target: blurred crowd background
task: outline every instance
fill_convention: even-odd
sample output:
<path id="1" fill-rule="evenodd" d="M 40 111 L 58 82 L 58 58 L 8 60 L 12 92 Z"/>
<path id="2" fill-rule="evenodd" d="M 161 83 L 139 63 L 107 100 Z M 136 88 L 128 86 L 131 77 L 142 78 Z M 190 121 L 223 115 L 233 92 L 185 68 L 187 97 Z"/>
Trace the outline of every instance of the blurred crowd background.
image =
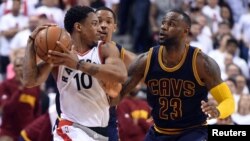
<path id="1" fill-rule="evenodd" d="M 225 120 L 214 119 L 207 122 L 210 124 L 250 124 L 250 96 L 249 92 L 250 84 L 250 6 L 250 0 L 0 0 L 0 113 L 2 120 L 0 128 L 0 137 L 1 131 L 12 124 L 19 124 L 19 120 L 27 118 L 25 113 L 21 114 L 19 109 L 26 107 L 18 106 L 14 107 L 15 103 L 24 103 L 30 105 L 34 117 L 20 127 L 19 132 L 30 123 L 38 117 L 48 112 L 49 106 L 54 105 L 55 95 L 57 91 L 54 80 L 50 77 L 46 83 L 38 88 L 37 94 L 35 98 L 39 108 L 37 108 L 32 100 L 33 96 L 22 96 L 24 88 L 17 81 L 15 88 L 8 85 L 3 85 L 3 82 L 14 79 L 18 80 L 17 70 L 18 64 L 17 58 L 23 57 L 28 38 L 32 31 L 39 25 L 47 23 L 55 23 L 62 27 L 65 13 L 71 7 L 75 5 L 87 5 L 96 8 L 106 6 L 114 10 L 117 15 L 117 19 L 118 29 L 114 35 L 113 39 L 127 49 L 132 51 L 137 54 L 145 52 L 151 47 L 157 45 L 158 35 L 161 23 L 160 22 L 166 11 L 174 8 L 181 9 L 190 15 L 192 22 L 189 38 L 190 45 L 198 47 L 206 54 L 215 59 L 221 70 L 221 75 L 224 81 L 228 83 L 235 98 L 237 108 L 234 114 Z M 5 124 L 5 113 L 15 116 L 18 112 L 21 116 L 16 121 L 16 122 Z M 134 118 L 143 118 L 148 121 L 150 117 L 140 117 L 133 115 L 133 110 L 121 116 L 122 120 L 130 120 Z M 145 101 L 146 96 L 144 87 L 141 87 L 137 92 L 136 98 Z M 130 124 L 125 121 L 118 123 L 121 128 L 127 128 L 120 132 L 131 130 Z M 209 100 L 217 104 L 211 97 Z M 56 116 L 51 119 L 51 123 Z M 56 114 L 55 110 L 51 110 Z M 16 95 L 17 99 L 13 98 Z"/>

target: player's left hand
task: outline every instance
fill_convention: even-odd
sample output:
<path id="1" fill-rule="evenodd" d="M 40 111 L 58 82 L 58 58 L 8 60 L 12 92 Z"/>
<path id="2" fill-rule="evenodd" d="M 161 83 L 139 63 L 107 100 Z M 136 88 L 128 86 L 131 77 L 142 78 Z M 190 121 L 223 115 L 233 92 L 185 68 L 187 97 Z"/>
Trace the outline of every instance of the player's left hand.
<path id="1" fill-rule="evenodd" d="M 204 113 L 208 116 L 208 119 L 218 118 L 220 114 L 218 110 L 219 109 L 217 109 L 215 104 L 211 102 L 206 102 L 202 100 L 201 103 L 201 108 Z"/>

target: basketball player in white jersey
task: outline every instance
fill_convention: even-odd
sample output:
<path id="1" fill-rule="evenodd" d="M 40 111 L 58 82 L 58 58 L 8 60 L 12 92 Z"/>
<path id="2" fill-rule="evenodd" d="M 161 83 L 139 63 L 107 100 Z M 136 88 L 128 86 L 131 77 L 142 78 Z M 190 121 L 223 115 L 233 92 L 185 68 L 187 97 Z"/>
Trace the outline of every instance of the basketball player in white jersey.
<path id="1" fill-rule="evenodd" d="M 46 27 L 46 25 L 38 27 L 31 35 L 26 50 L 26 57 L 24 63 L 24 67 L 25 71 L 23 76 L 24 78 L 23 82 L 27 87 L 31 87 L 39 85 L 46 80 L 51 71 L 56 81 L 60 94 L 60 103 L 62 112 L 58 127 L 54 133 L 54 141 L 68 140 L 81 141 L 108 140 L 106 129 L 109 117 L 109 100 L 107 94 L 111 97 L 117 97 L 121 88 L 121 84 L 127 79 L 127 72 L 124 64 L 119 57 L 119 51 L 113 44 L 108 42 L 104 44 L 100 42 L 97 44 L 99 38 L 98 33 L 100 29 L 98 19 L 94 12 L 91 8 L 83 6 L 74 6 L 66 13 L 64 21 L 65 28 L 71 35 L 74 46 L 71 51 L 66 50 L 64 45 L 58 42 L 58 45 L 64 49 L 65 53 L 49 50 L 49 56 L 51 64 L 43 62 L 36 66 L 36 57 L 34 47 L 34 39 L 38 32 Z M 103 90 L 103 86 L 106 82 L 115 84 L 113 89 L 111 88 Z"/>

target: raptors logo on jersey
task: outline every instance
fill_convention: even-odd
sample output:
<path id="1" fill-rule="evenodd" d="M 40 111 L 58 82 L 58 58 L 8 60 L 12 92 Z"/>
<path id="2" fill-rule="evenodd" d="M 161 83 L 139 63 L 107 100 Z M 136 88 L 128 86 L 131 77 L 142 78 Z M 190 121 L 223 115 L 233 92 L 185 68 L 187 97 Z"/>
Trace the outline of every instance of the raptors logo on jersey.
<path id="1" fill-rule="evenodd" d="M 60 99 L 61 103 L 60 107 L 62 111 L 61 117 L 64 119 L 75 122 L 88 127 L 105 127 L 108 125 L 109 115 L 109 103 L 106 94 L 95 77 L 89 75 L 81 71 L 70 68 L 64 66 L 60 66 L 58 75 L 57 80 L 57 84 L 60 94 Z M 101 64 L 101 60 L 99 52 L 100 46 L 94 47 L 82 55 L 78 55 L 79 60 L 83 60 L 90 63 Z"/>

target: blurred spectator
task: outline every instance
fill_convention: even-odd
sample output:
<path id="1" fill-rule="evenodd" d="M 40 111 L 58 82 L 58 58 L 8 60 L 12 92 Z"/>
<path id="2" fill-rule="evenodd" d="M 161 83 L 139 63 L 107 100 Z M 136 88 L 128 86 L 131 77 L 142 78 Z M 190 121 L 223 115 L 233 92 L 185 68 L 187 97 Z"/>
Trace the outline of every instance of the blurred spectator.
<path id="1" fill-rule="evenodd" d="M 14 65 L 13 64 L 15 59 L 20 57 L 24 57 L 25 55 L 25 48 L 18 48 L 13 50 L 12 49 L 10 56 L 9 55 L 10 59 L 10 62 L 8 66 L 7 65 L 6 79 L 13 79 L 11 78 L 15 77 Z"/>
<path id="2" fill-rule="evenodd" d="M 164 16 L 165 12 L 171 9 L 175 9 L 181 8 L 181 5 L 183 0 L 150 0 L 151 4 L 150 5 L 150 9 L 149 18 L 150 26 L 152 34 L 154 41 L 158 41 L 159 28 L 160 28 L 162 17 Z"/>
<path id="3" fill-rule="evenodd" d="M 249 125 L 250 123 L 250 96 L 249 94 L 245 95 L 241 95 L 240 99 L 238 103 L 238 111 L 234 114 L 232 116 L 233 121 L 238 124 L 241 125 Z"/>
<path id="4" fill-rule="evenodd" d="M 33 16 L 29 16 L 28 24 L 28 28 L 17 33 L 13 38 L 11 42 L 10 47 L 12 49 L 21 48 L 25 48 L 27 46 L 27 42 L 28 38 L 31 33 L 39 24 L 40 20 L 38 15 L 31 15 Z"/>
<path id="5" fill-rule="evenodd" d="M 208 45 L 209 37 L 206 36 L 201 34 L 201 26 L 198 22 L 194 21 L 193 21 L 191 25 L 190 33 L 192 38 L 190 42 L 191 47 L 192 46 L 195 46 L 199 48 L 206 54 L 212 50 L 213 50 L 213 47 Z"/>
<path id="6" fill-rule="evenodd" d="M 225 4 L 221 6 L 220 12 L 222 20 L 222 22 L 230 23 L 229 24 L 231 30 L 234 26 L 234 23 L 233 14 L 231 9 L 229 5 Z"/>
<path id="7" fill-rule="evenodd" d="M 28 24 L 28 18 L 20 13 L 21 0 L 13 0 L 13 5 L 11 13 L 9 13 L 1 17 L 0 22 L 0 83 L 1 81 L 1 75 L 3 80 L 4 79 L 5 79 L 7 65 L 10 63 L 9 57 L 11 50 L 10 48 L 10 44 L 13 38 L 18 32 L 27 28 Z"/>
<path id="8" fill-rule="evenodd" d="M 233 63 L 226 65 L 225 71 L 227 76 L 226 79 L 229 78 L 235 78 L 237 75 L 242 74 L 241 70 L 238 65 L 237 65 Z"/>
<path id="9" fill-rule="evenodd" d="M 248 11 L 245 13 L 241 15 L 239 15 L 240 17 L 239 22 L 236 24 L 234 32 L 235 33 L 235 37 L 236 37 L 240 44 L 240 57 L 241 57 L 247 61 L 248 61 L 249 57 L 248 51 L 249 53 L 250 36 L 250 19 L 249 21 L 250 17 L 250 1 L 248 4 Z"/>
<path id="10" fill-rule="evenodd" d="M 201 31 L 201 27 L 199 23 L 194 21 L 193 21 L 191 25 L 190 34 L 189 32 L 190 38 L 190 45 L 198 47 L 202 48 L 200 47 L 204 46 L 202 44 L 198 39 L 198 35 L 199 35 Z"/>
<path id="11" fill-rule="evenodd" d="M 248 12 L 243 14 L 239 16 L 239 22 L 237 24 L 237 36 L 236 36 L 238 40 L 242 40 L 246 45 L 250 43 L 250 29 L 249 31 L 250 25 L 250 20 L 249 22 L 250 14 L 250 3 L 249 5 Z"/>
<path id="12" fill-rule="evenodd" d="M 143 141 L 148 129 L 149 129 L 153 122 L 152 121 L 150 117 L 150 114 L 151 110 L 149 106 L 146 101 L 137 97 L 137 95 L 141 87 L 139 84 L 135 89 L 134 91 L 133 91 L 118 104 L 117 111 L 118 125 L 120 140 L 123 141 Z"/>
<path id="13" fill-rule="evenodd" d="M 64 13 L 62 9 L 58 8 L 59 5 L 58 0 L 43 0 L 41 1 L 42 5 L 38 7 L 35 11 L 35 14 L 40 15 L 45 14 L 48 19 L 51 23 L 55 23 L 59 25 L 60 27 L 64 27 L 64 25 L 63 21 L 65 13 Z"/>
<path id="14" fill-rule="evenodd" d="M 205 5 L 206 4 L 206 0 L 192 0 L 194 1 L 190 4 L 192 4 L 191 7 L 194 8 L 202 9 Z"/>
<path id="15" fill-rule="evenodd" d="M 249 90 L 247 86 L 246 78 L 242 75 L 237 75 L 235 78 L 237 85 L 237 87 L 236 92 L 240 94 L 249 94 Z"/>
<path id="16" fill-rule="evenodd" d="M 228 41 L 231 37 L 232 38 L 231 34 L 224 34 L 222 35 L 220 40 L 218 40 L 219 42 L 219 47 L 218 47 L 215 49 L 209 52 L 208 55 L 214 59 L 215 59 L 215 60 L 219 66 L 220 67 L 222 79 L 225 80 L 227 78 L 225 66 L 227 65 L 229 60 L 227 60 L 227 64 L 225 64 L 225 61 L 227 57 L 225 56 L 231 56 L 232 59 L 232 55 L 228 53 L 226 53 L 226 47 L 227 39 Z"/>
<path id="17" fill-rule="evenodd" d="M 47 23 L 49 21 L 44 16 L 46 15 L 31 15 L 33 16 L 29 16 L 29 23 L 28 28 L 17 33 L 13 38 L 10 44 L 11 51 L 10 52 L 10 62 L 7 67 L 7 74 L 6 78 L 9 79 L 13 77 L 14 77 L 15 74 L 13 68 L 13 64 L 12 64 L 15 57 L 16 55 L 17 57 L 19 56 L 23 57 L 24 56 L 25 48 L 26 47 L 28 38 L 31 33 L 38 25 Z"/>
<path id="18" fill-rule="evenodd" d="M 20 134 L 20 131 L 37 117 L 40 113 L 39 97 L 40 93 L 40 88 L 38 87 L 30 88 L 26 88 L 22 85 L 21 81 L 22 77 L 23 65 L 22 67 L 23 62 L 23 58 L 16 58 L 14 61 L 14 69 L 16 74 L 14 78 L 7 80 L 3 81 L 0 86 L 0 105 L 2 113 L 2 123 L 0 127 L 0 141 L 18 141 L 18 138 Z"/>
<path id="19" fill-rule="evenodd" d="M 210 27 L 209 26 L 207 18 L 202 13 L 201 15 L 197 15 L 194 20 L 200 24 L 201 26 L 201 34 L 207 37 L 209 37 L 209 40 L 211 41 L 208 42 L 210 47 L 211 46 L 213 45 L 212 39 L 211 39 L 213 35 Z"/>
<path id="20" fill-rule="evenodd" d="M 34 13 L 35 7 L 35 6 L 38 2 L 40 0 L 21 0 L 21 4 L 20 13 L 26 16 L 28 16 Z M 0 16 L 10 13 L 13 5 L 13 0 L 2 0 L 2 3 L 0 5 Z"/>
<path id="21" fill-rule="evenodd" d="M 219 24 L 222 20 L 222 18 L 220 14 L 220 6 L 218 4 L 218 0 L 207 0 L 208 5 L 205 5 L 202 10 L 203 14 L 207 16 L 208 18 L 208 22 L 211 23 L 210 26 L 211 30 L 212 28 L 212 33 L 216 33 L 218 29 L 218 22 Z"/>
<path id="22" fill-rule="evenodd" d="M 237 86 L 238 87 L 235 79 L 233 78 L 227 78 L 229 79 L 225 80 L 226 83 L 229 87 L 231 92 L 232 92 L 235 102 L 235 112 L 236 112 L 238 108 L 238 104 L 240 97 L 242 94 L 243 93 L 237 93 L 236 88 L 237 90 Z"/>
<path id="23" fill-rule="evenodd" d="M 148 43 L 150 36 L 148 28 L 149 24 L 149 21 L 148 16 L 149 18 L 150 1 L 148 0 L 119 0 L 117 11 L 118 13 L 118 31 L 117 35 L 118 35 L 122 36 L 128 34 L 126 33 L 131 33 L 131 38 L 132 48 L 135 53 L 141 53 L 148 50 Z"/>
<path id="24" fill-rule="evenodd" d="M 214 48 L 218 48 L 219 47 L 219 43 L 221 40 L 223 35 L 228 34 L 230 34 L 232 37 L 231 30 L 229 22 L 224 21 L 220 23 L 219 23 L 218 27 L 219 27 L 218 31 L 213 35 Z"/>
<path id="25" fill-rule="evenodd" d="M 230 53 L 233 57 L 233 62 L 238 65 L 241 70 L 242 74 L 248 79 L 249 79 L 249 69 L 247 64 L 245 60 L 239 57 L 239 45 L 237 41 L 237 39 L 236 41 L 233 37 L 232 39 L 229 39 L 226 44 L 226 52 Z"/>
<path id="26" fill-rule="evenodd" d="M 50 101 L 50 105 L 48 110 L 42 115 L 37 118 L 22 130 L 21 133 L 20 141 L 51 141 L 53 140 L 52 131 L 53 127 L 58 116 L 57 115 L 55 101 L 55 93 L 49 93 Z"/>
<path id="27" fill-rule="evenodd" d="M 76 5 L 77 4 L 77 0 L 59 0 L 59 8 L 63 10 L 65 14 L 67 10 L 71 8 L 71 7 Z"/>
<path id="28" fill-rule="evenodd" d="M 224 65 L 226 66 L 233 63 L 233 58 L 232 54 L 226 52 L 222 55 L 224 55 Z M 225 71 L 225 70 L 224 69 L 224 71 Z"/>
<path id="29" fill-rule="evenodd" d="M 237 22 L 239 21 L 240 16 L 247 12 L 247 7 L 248 9 L 247 3 L 248 5 L 248 0 L 225 0 L 223 1 L 227 2 L 227 4 L 231 7 L 233 15 L 234 21 Z"/>

